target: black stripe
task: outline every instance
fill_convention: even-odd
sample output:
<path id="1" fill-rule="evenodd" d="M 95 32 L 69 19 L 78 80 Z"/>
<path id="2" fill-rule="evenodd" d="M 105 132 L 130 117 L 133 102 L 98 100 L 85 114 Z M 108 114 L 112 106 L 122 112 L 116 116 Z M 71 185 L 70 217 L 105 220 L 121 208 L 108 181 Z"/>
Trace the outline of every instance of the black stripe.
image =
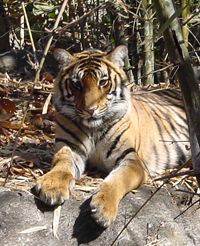
<path id="1" fill-rule="evenodd" d="M 154 143 L 152 147 L 153 151 L 152 155 L 153 154 L 154 154 L 155 162 L 154 160 L 156 168 L 156 169 L 159 168 L 159 160 L 160 154 L 159 156 L 157 148 L 158 146 Z M 169 153 L 167 153 L 167 158 L 166 162 L 169 162 Z M 149 172 L 148 167 L 148 162 L 147 165 L 145 165 L 146 168 Z M 165 147 L 166 149 L 166 146 Z"/>
<path id="2" fill-rule="evenodd" d="M 58 86 L 61 94 L 61 101 L 65 101 L 64 92 L 62 87 L 62 83 L 65 76 L 65 75 L 66 74 L 62 75 L 58 82 Z"/>
<path id="3" fill-rule="evenodd" d="M 165 118 L 171 127 L 171 128 L 175 133 L 179 133 L 180 129 L 187 131 L 188 131 L 187 122 L 186 118 L 180 115 L 179 110 L 177 110 L 173 108 L 170 107 L 170 111 L 172 111 L 177 115 L 179 119 L 175 121 L 173 117 L 172 119 L 170 114 L 166 114 L 164 108 L 166 108 L 156 104 L 154 104 L 152 108 L 151 106 L 151 110 L 154 111 L 153 117 L 154 119 L 154 121 L 157 117 L 155 109 L 163 115 L 163 118 Z M 182 121 L 182 123 L 179 122 Z M 185 133 L 184 136 L 186 136 Z M 184 125 L 185 123 L 185 127 Z M 170 133 L 169 134 L 170 136 Z"/>
<path id="4" fill-rule="evenodd" d="M 64 106 L 68 108 L 74 109 L 74 105 L 73 105 L 68 102 L 62 102 L 61 100 L 61 103 L 53 103 L 54 106 L 57 112 L 58 113 L 59 113 L 63 116 L 68 119 L 68 118 L 65 113 L 61 113 L 62 107 Z M 69 120 L 71 120 L 70 117 Z"/>
<path id="5" fill-rule="evenodd" d="M 126 133 L 127 129 L 129 129 L 130 125 L 118 135 L 113 142 L 110 148 L 107 153 L 107 156 L 105 157 L 109 158 L 109 157 L 114 149 L 115 149 L 121 137 L 124 133 L 125 131 Z"/>
<path id="6" fill-rule="evenodd" d="M 80 61 L 80 63 L 78 67 L 80 69 L 84 67 L 89 65 L 95 67 L 95 68 L 99 68 L 101 65 L 99 60 L 93 59 L 88 59 Z"/>
<path id="7" fill-rule="evenodd" d="M 93 62 L 97 62 L 99 64 L 102 62 L 98 59 L 101 57 L 96 56 L 92 56 L 89 60 Z"/>
<path id="8" fill-rule="evenodd" d="M 107 72 L 109 80 L 111 80 L 111 70 L 108 66 L 107 68 Z"/>
<path id="9" fill-rule="evenodd" d="M 90 137 L 87 132 L 86 132 L 80 127 L 83 126 L 79 124 L 74 120 L 70 119 L 70 121 L 72 121 L 75 126 L 89 139 Z"/>
<path id="10" fill-rule="evenodd" d="M 84 54 L 79 57 L 76 58 L 79 60 L 85 60 L 83 59 L 87 60 L 88 58 L 88 54 L 84 55 L 86 54 Z"/>
<path id="11" fill-rule="evenodd" d="M 166 96 L 166 99 L 169 99 L 170 97 L 178 101 L 181 100 L 181 92 L 176 90 L 164 90 L 162 94 L 161 92 L 161 96 Z M 177 98 L 178 97 L 180 98 Z"/>
<path id="12" fill-rule="evenodd" d="M 71 118 L 66 114 L 64 114 L 60 112 L 60 108 L 56 105 L 54 105 L 55 108 L 58 113 L 71 122 L 86 136 L 87 138 L 91 137 L 86 133 L 88 132 L 86 132 L 82 129 L 80 124 L 79 124 L 74 120 Z M 68 107 L 74 108 L 74 105 L 72 105 L 68 104 L 67 107 L 70 108 Z M 66 104 L 65 105 L 66 107 Z"/>
<path id="13" fill-rule="evenodd" d="M 98 142 L 102 140 L 110 130 L 113 126 L 114 128 L 114 125 L 118 123 L 118 119 L 117 122 L 114 123 L 114 122 L 107 127 L 106 131 L 103 132 L 103 133 L 98 140 Z"/>
<path id="14" fill-rule="evenodd" d="M 123 160 L 129 153 L 134 152 L 135 154 L 135 149 L 134 148 L 130 148 L 128 149 L 127 149 L 124 151 L 122 153 L 116 160 L 115 162 L 115 166 L 117 166 L 121 160 Z"/>
<path id="15" fill-rule="evenodd" d="M 168 102 L 171 104 L 167 105 L 163 104 L 165 105 L 163 105 L 158 102 L 156 101 L 158 100 L 152 99 L 148 99 L 148 104 L 151 109 L 152 109 L 156 108 L 165 118 L 167 114 L 166 114 L 164 109 L 167 108 L 167 111 L 169 106 L 169 110 L 173 112 L 177 115 L 178 115 L 179 118 L 185 122 L 186 121 L 186 117 L 182 117 L 179 112 L 180 112 L 180 108 L 184 113 L 184 109 L 183 105 L 179 105 L 175 102 L 171 101 Z M 152 106 L 150 103 L 149 105 L 150 100 L 151 100 Z M 164 97 L 163 97 L 164 99 L 166 98 Z M 170 98 L 167 99 L 170 100 Z M 180 101 L 181 103 L 181 100 Z M 174 107 L 171 107 L 172 106 Z M 175 107 L 177 108 L 174 108 Z"/>
<path id="16" fill-rule="evenodd" d="M 78 69 L 81 69 L 87 65 L 89 64 L 83 63 L 82 65 L 81 63 L 78 67 Z"/>
<path id="17" fill-rule="evenodd" d="M 78 135 L 75 135 L 75 133 L 71 131 L 64 126 L 59 122 L 56 120 L 57 125 L 61 128 L 68 134 L 78 142 L 82 145 L 83 145 L 86 151 L 87 151 L 87 149 L 83 142 L 76 136 Z"/>
<path id="18" fill-rule="evenodd" d="M 117 80 L 117 76 L 116 73 L 114 79 L 115 86 L 114 90 L 116 94 L 116 90 L 118 86 Z"/>
<path id="19" fill-rule="evenodd" d="M 109 77 L 112 84 L 114 84 L 114 87 L 113 85 L 109 88 L 112 88 L 112 91 L 108 91 L 110 92 L 107 94 L 112 95 L 116 96 L 117 95 L 116 88 L 118 87 L 117 84 L 117 78 L 115 74 L 113 81 L 111 78 L 111 70 L 107 70 L 109 71 Z"/>
<path id="20" fill-rule="evenodd" d="M 187 159 L 185 154 L 180 155 L 182 154 L 180 153 L 178 153 L 178 159 L 177 157 L 178 161 L 177 162 L 180 167 L 184 162 L 185 164 L 187 160 L 188 162 L 188 159 Z"/>
<path id="21" fill-rule="evenodd" d="M 119 123 L 124 116 L 123 114 L 122 117 L 118 118 L 114 121 L 113 120 L 111 124 L 107 126 L 106 130 L 104 131 L 103 132 L 99 139 L 97 140 L 100 141 L 106 136 L 106 133 L 107 135 L 109 131 L 118 123 Z"/>
<path id="22" fill-rule="evenodd" d="M 176 140 L 176 137 L 171 135 L 171 131 L 172 129 L 172 132 L 176 133 L 177 138 L 178 138 L 179 130 L 184 128 L 183 126 L 179 124 L 178 127 L 178 129 L 176 126 L 178 123 L 176 120 L 173 124 L 172 120 L 174 120 L 168 115 L 164 114 L 164 112 L 161 112 L 161 108 L 159 107 L 158 109 L 157 105 L 154 105 L 155 107 L 156 108 L 162 113 L 164 117 L 170 125 L 171 129 L 168 129 L 169 128 L 164 126 L 166 125 L 163 125 L 164 128 L 170 138 L 172 142 Z M 163 139 L 163 143 L 165 147 L 165 149 L 167 153 L 167 158 L 165 163 L 166 163 L 165 169 L 169 168 L 169 164 L 171 161 L 171 155 L 169 151 L 167 143 L 159 130 L 160 136 L 162 136 L 161 138 L 161 142 Z M 172 143 L 174 144 L 174 148 L 176 153 L 180 153 L 181 156 L 184 156 L 184 153 L 181 147 L 180 147 L 178 142 L 176 143 Z M 154 116 L 154 121 L 156 122 L 157 120 L 156 113 Z M 184 123 L 184 121 L 180 115 L 178 113 L 179 118 L 183 120 Z M 157 164 L 159 161 L 160 160 L 157 160 Z M 158 124 L 158 125 L 160 126 L 159 122 Z M 178 131 L 176 131 L 177 128 Z M 185 133 L 184 135 L 186 136 Z"/>
<path id="23" fill-rule="evenodd" d="M 67 97 L 68 99 L 73 96 L 72 91 L 70 87 L 70 84 L 72 84 L 71 80 L 68 78 L 67 80 L 66 78 L 65 85 L 65 89 L 67 93 Z M 70 89 L 70 93 L 69 91 Z"/>
<path id="24" fill-rule="evenodd" d="M 90 65 L 96 67 L 94 68 L 98 67 L 97 68 L 101 67 L 101 65 L 99 60 L 95 61 L 92 59 L 89 63 Z"/>
<path id="25" fill-rule="evenodd" d="M 74 159 L 73 162 L 75 169 L 75 178 L 79 178 L 81 176 L 80 169 L 79 171 L 78 165 Z"/>
<path id="26" fill-rule="evenodd" d="M 115 90 L 110 93 L 110 94 L 116 96 L 117 95 Z"/>
<path id="27" fill-rule="evenodd" d="M 153 116 L 154 121 L 157 127 L 158 133 L 160 137 L 161 140 L 165 140 L 164 139 L 163 133 L 166 132 L 167 132 L 167 133 L 171 138 L 171 135 L 168 129 L 164 124 L 159 121 L 159 118 L 156 111 L 158 110 L 162 114 L 165 119 L 167 119 L 167 115 L 165 115 L 163 111 L 162 113 L 159 107 L 159 110 L 156 104 L 154 106 L 156 107 L 152 108 L 151 108 L 154 113 Z M 166 153 L 166 162 L 164 163 L 169 163 L 170 161 L 170 155 L 169 150 L 167 146 L 167 143 L 163 141 L 163 143 Z M 157 147 L 155 144 L 154 150 L 156 157 L 156 162 L 157 164 L 161 161 L 159 159 L 160 155 L 158 155 Z M 162 124 L 162 128 L 161 126 Z M 163 129 L 165 130 L 162 130 Z"/>
<path id="28" fill-rule="evenodd" d="M 124 86 L 125 82 L 122 78 L 122 77 L 119 73 L 118 75 L 120 78 L 121 85 L 120 86 L 121 91 L 120 94 L 120 98 L 121 100 L 125 100 L 124 90 Z"/>
<path id="29" fill-rule="evenodd" d="M 60 138 L 56 138 L 55 140 L 56 144 L 58 142 L 62 142 L 64 143 L 69 147 L 75 152 L 82 156 L 86 156 L 85 152 L 81 150 L 79 146 L 71 142 L 66 139 Z"/>
<path id="30" fill-rule="evenodd" d="M 172 143 L 175 144 L 175 151 L 177 154 L 177 162 L 175 163 L 179 163 L 181 161 L 180 157 L 181 158 L 183 159 L 181 160 L 186 160 L 186 156 L 185 155 L 182 147 L 180 146 L 179 145 L 178 141 L 177 143 Z M 168 166 L 167 164 L 167 168 L 170 168 Z"/>
<path id="31" fill-rule="evenodd" d="M 142 111 L 146 111 L 146 112 L 149 116 L 149 117 L 153 116 L 153 121 L 155 124 L 157 128 L 157 130 L 161 140 L 163 140 L 163 132 L 161 128 L 161 123 L 160 125 L 159 116 L 158 118 L 157 113 L 155 105 L 152 105 L 155 107 L 148 107 L 149 106 L 151 106 L 147 104 L 147 106 L 147 107 L 144 107 L 143 104 L 139 106 L 141 106 L 141 107 L 138 112 L 138 105 L 133 103 L 132 104 L 136 112 L 136 115 L 138 115 L 138 119 Z M 153 146 L 153 150 L 155 154 L 156 159 L 155 163 L 159 164 L 159 157 L 158 152 L 155 145 Z M 167 158 L 169 155 L 168 150 L 166 144 L 168 143 L 163 142 L 164 146 L 165 144 L 165 148 L 167 151 Z M 151 113 L 149 109 L 153 110 L 152 111 Z M 149 136 L 152 137 L 152 136 L 153 135 Z M 140 146 L 137 147 L 140 148 Z M 140 102 L 139 100 L 138 103 Z M 168 161 L 170 160 L 165 160 Z"/>

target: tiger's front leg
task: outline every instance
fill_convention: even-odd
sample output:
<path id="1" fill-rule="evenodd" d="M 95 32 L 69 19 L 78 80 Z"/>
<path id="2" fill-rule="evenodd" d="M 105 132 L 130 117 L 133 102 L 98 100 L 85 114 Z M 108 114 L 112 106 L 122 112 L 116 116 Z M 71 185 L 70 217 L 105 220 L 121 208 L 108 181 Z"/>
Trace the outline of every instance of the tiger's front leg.
<path id="1" fill-rule="evenodd" d="M 146 181 L 146 173 L 143 167 L 139 161 L 133 161 L 130 163 L 120 165 L 117 169 L 113 170 L 98 188 L 93 196 L 90 204 L 91 208 L 92 215 L 98 224 L 106 228 L 110 225 L 113 220 L 115 220 L 117 213 L 119 203 L 123 196 L 132 190 L 137 188 Z"/>
<path id="2" fill-rule="evenodd" d="M 65 199 L 68 199 L 70 190 L 73 188 L 74 182 L 74 169 L 73 165 L 72 154 L 70 148 L 66 146 L 61 146 L 56 152 L 54 156 L 52 164 L 52 168 L 49 172 L 38 179 L 36 185 L 36 190 L 37 190 L 42 201 L 49 205 L 57 205 L 63 203 Z"/>

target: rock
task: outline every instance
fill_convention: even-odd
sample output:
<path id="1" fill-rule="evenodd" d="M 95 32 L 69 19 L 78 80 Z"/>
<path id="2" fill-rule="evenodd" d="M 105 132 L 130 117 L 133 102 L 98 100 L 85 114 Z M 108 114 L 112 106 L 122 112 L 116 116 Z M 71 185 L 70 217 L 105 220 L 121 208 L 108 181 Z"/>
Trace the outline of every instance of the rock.
<path id="1" fill-rule="evenodd" d="M 23 191 L 11 191 L 0 187 L 0 241 L 2 246 L 21 246 L 23 245 L 36 246 L 40 245 L 45 246 L 58 246 L 62 245 L 71 246 L 78 245 L 101 246 L 110 246 L 124 226 L 142 205 L 151 195 L 155 189 L 144 184 L 137 192 L 126 195 L 120 204 L 118 216 L 108 229 L 104 229 L 98 226 L 90 216 L 89 202 L 90 200 L 90 194 L 76 191 L 62 206 L 58 232 L 57 231 L 58 239 L 53 237 L 52 230 L 53 212 L 53 208 L 45 205 L 30 193 Z M 200 245 L 200 236 L 199 232 L 200 224 L 200 212 L 195 205 L 175 220 L 173 219 L 188 207 L 185 193 L 177 192 L 169 186 L 160 190 L 156 194 L 140 211 L 121 234 L 114 245 L 127 246 L 127 245 L 136 246 L 148 245 L 171 246 L 186 246 Z M 28 233 L 19 233 L 30 228 L 38 227 L 39 225 L 42 230 Z"/>

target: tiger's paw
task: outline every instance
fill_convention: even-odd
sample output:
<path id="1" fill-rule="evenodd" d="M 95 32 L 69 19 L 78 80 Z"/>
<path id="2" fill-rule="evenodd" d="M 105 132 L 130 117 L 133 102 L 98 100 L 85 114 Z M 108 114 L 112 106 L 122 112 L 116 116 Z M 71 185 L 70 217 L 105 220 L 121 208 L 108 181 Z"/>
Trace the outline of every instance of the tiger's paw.
<path id="1" fill-rule="evenodd" d="M 91 202 L 90 201 L 91 213 L 92 217 L 95 219 L 96 223 L 102 227 L 106 228 L 110 226 L 111 222 L 115 220 L 117 213 L 117 207 L 118 207 L 115 201 L 112 196 L 110 198 L 109 194 L 104 193 L 103 191 L 99 191 L 97 194 L 93 195 Z"/>
<path id="2" fill-rule="evenodd" d="M 71 174 L 59 171 L 54 171 L 52 170 L 38 179 L 36 183 L 36 190 L 39 194 L 40 199 L 45 203 L 48 205 L 57 205 L 62 204 L 65 200 L 69 198 L 69 190 L 73 188 L 72 187 L 74 182 L 73 178 Z"/>

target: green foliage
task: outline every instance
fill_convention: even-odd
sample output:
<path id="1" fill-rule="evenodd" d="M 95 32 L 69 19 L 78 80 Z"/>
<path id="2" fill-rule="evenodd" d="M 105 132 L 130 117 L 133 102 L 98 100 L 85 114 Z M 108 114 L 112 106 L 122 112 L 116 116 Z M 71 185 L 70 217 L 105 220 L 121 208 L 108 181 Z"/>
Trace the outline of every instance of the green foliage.
<path id="1" fill-rule="evenodd" d="M 37 0 L 33 2 L 33 10 L 32 10 L 34 15 L 36 16 L 41 15 L 53 14 L 54 9 L 55 11 L 55 6 L 53 5 L 51 1 L 42 2 L 39 0 Z M 54 17 L 55 19 L 55 14 Z"/>

